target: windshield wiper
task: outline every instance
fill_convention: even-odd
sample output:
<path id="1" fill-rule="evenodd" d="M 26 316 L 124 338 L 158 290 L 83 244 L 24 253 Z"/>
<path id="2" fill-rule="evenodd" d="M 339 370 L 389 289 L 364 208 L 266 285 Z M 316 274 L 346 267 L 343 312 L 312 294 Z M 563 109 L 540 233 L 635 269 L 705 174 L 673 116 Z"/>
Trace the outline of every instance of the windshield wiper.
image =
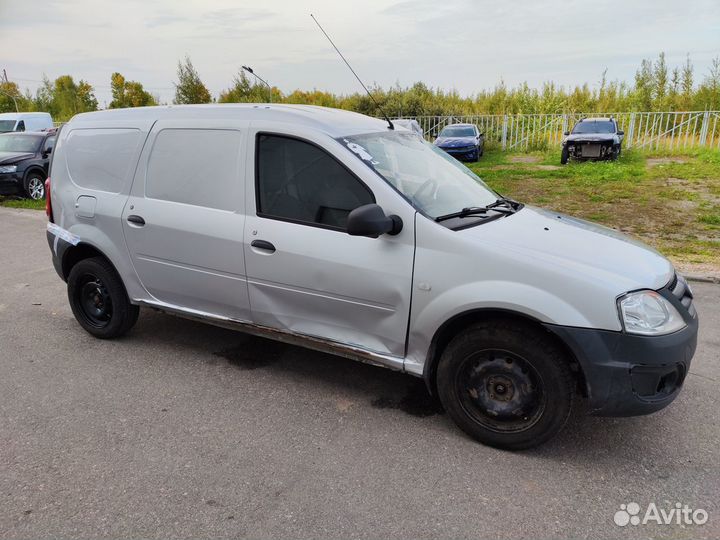
<path id="1" fill-rule="evenodd" d="M 484 207 L 466 207 L 459 211 L 439 216 L 435 218 L 436 222 L 444 221 L 455 218 L 461 218 L 473 215 L 478 215 L 487 214 L 488 211 L 493 211 L 507 214 L 511 214 L 517 212 L 516 202 L 509 199 L 499 199 L 494 202 Z"/>

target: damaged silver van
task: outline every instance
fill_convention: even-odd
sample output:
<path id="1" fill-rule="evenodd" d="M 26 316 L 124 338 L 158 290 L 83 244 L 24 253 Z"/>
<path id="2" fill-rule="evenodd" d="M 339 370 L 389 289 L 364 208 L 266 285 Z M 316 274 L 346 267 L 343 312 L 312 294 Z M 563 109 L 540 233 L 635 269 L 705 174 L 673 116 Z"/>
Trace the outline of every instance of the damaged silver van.
<path id="1" fill-rule="evenodd" d="M 56 272 L 67 282 L 69 303 L 80 326 L 99 339 L 121 336 L 134 325 L 143 306 L 421 376 L 460 428 L 483 443 L 509 449 L 529 448 L 548 440 L 564 426 L 577 393 L 587 399 L 592 414 L 611 416 L 647 414 L 665 407 L 678 396 L 695 350 L 698 322 L 689 285 L 658 252 L 612 230 L 514 201 L 493 191 L 463 165 L 410 132 L 380 120 L 345 111 L 306 106 L 253 104 L 153 107 L 78 114 L 62 128 L 56 143 L 47 193 L 48 239 Z"/>

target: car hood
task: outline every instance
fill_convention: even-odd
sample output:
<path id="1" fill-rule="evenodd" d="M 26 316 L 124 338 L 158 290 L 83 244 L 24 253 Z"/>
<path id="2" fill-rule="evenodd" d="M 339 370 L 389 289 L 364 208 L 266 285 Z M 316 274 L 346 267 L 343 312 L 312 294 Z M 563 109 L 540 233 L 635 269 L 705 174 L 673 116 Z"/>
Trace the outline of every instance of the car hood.
<path id="1" fill-rule="evenodd" d="M 33 153 L 21 152 L 0 152 L 0 165 L 13 164 L 26 159 L 32 158 L 34 155 Z"/>
<path id="2" fill-rule="evenodd" d="M 605 286 L 620 293 L 643 288 L 658 289 L 666 285 L 672 278 L 674 271 L 672 264 L 664 257 L 652 248 L 615 230 L 566 215 L 526 205 L 522 210 L 510 216 L 485 224 L 458 231 L 462 235 L 475 236 L 484 246 L 523 258 L 532 267 L 542 262 L 559 270 L 575 274 L 580 273 L 594 283 L 604 282 Z"/>
<path id="3" fill-rule="evenodd" d="M 475 137 L 469 136 L 471 137 L 440 137 L 436 139 L 435 144 L 440 147 L 459 147 L 475 145 L 476 143 Z"/>
<path id="4" fill-rule="evenodd" d="M 613 141 L 616 136 L 615 134 L 599 133 L 588 133 L 582 134 L 571 134 L 567 136 L 565 140 L 570 142 L 585 141 L 598 142 L 609 141 Z"/>

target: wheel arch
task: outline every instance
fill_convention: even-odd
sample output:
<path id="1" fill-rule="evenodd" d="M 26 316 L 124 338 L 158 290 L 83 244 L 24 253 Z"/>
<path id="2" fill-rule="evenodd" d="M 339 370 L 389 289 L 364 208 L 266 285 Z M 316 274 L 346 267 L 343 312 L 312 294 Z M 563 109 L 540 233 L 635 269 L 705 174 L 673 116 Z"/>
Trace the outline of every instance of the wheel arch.
<path id="1" fill-rule="evenodd" d="M 81 242 L 74 246 L 69 246 L 62 255 L 61 267 L 62 271 L 62 276 L 66 281 L 73 267 L 82 260 L 94 257 L 101 257 L 107 261 L 120 276 L 116 266 L 110 258 L 97 247 L 87 242 Z"/>
<path id="2" fill-rule="evenodd" d="M 28 179 L 32 173 L 38 173 L 43 179 L 43 180 L 47 179 L 47 174 L 43 167 L 39 165 L 34 164 L 29 166 L 25 171 L 23 175 L 22 189 L 25 190 Z"/>
<path id="3" fill-rule="evenodd" d="M 429 391 L 433 396 L 437 396 L 436 374 L 439 361 L 445 348 L 458 333 L 471 325 L 482 321 L 502 319 L 507 320 L 512 320 L 525 324 L 529 324 L 545 332 L 548 338 L 553 342 L 564 352 L 570 363 L 571 370 L 576 379 L 580 393 L 587 397 L 587 382 L 580 363 L 571 349 L 558 335 L 548 330 L 540 320 L 528 314 L 501 308 L 476 308 L 455 315 L 446 321 L 438 328 L 433 336 L 423 369 L 423 378 Z"/>

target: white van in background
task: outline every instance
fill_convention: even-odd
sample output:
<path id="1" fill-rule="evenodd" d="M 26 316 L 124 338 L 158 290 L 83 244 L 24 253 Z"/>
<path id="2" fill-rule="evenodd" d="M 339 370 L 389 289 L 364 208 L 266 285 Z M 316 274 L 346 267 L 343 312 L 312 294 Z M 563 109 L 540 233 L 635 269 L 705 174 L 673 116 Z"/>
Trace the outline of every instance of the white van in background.
<path id="1" fill-rule="evenodd" d="M 45 112 L 34 112 L 30 113 L 0 113 L 0 133 L 8 132 L 37 131 L 47 130 L 54 127 L 53 121 L 51 115 Z"/>

